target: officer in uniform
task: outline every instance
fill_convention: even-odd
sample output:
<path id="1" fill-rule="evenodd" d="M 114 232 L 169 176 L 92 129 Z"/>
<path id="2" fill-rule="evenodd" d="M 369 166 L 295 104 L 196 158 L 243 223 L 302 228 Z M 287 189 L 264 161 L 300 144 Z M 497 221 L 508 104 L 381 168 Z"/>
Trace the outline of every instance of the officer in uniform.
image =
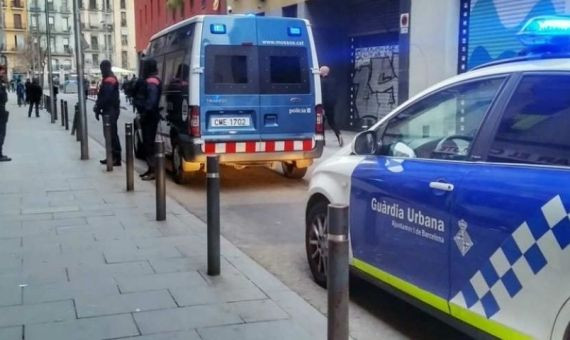
<path id="1" fill-rule="evenodd" d="M 120 111 L 119 83 L 111 69 L 111 63 L 107 60 L 103 60 L 100 65 L 100 69 L 102 74 L 103 79 L 98 93 L 96 103 L 94 109 L 96 119 L 99 120 L 100 115 L 106 115 L 110 116 L 112 145 L 113 165 L 116 166 L 121 166 L 121 147 L 118 135 L 118 131 L 117 122 L 119 117 Z M 101 164 L 106 164 L 106 160 L 100 160 Z"/>
<path id="2" fill-rule="evenodd" d="M 135 106 L 141 117 L 140 121 L 143 137 L 143 147 L 148 166 L 148 170 L 141 176 L 143 180 L 155 180 L 154 170 L 155 166 L 154 151 L 154 144 L 158 126 L 160 119 L 160 110 L 159 106 L 162 89 L 162 82 L 158 76 L 158 72 L 156 60 L 151 58 L 144 61 L 143 66 L 143 75 L 144 81 L 139 81 L 136 86 L 135 102 Z"/>
<path id="3" fill-rule="evenodd" d="M 7 102 L 7 91 L 4 76 L 2 70 L 0 70 L 0 162 L 12 161 L 10 160 L 12 159 L 3 154 L 3 145 L 6 133 L 6 127 L 8 119 L 9 112 L 6 110 L 5 106 Z"/>

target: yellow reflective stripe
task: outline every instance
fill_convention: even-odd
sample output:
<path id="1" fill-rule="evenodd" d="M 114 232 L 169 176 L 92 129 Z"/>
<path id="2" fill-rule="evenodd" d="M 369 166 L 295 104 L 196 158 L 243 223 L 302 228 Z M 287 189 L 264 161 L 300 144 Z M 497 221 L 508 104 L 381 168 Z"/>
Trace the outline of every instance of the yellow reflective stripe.
<path id="1" fill-rule="evenodd" d="M 533 339 L 531 337 L 497 322 L 464 308 L 449 302 L 445 299 L 422 289 L 417 286 L 381 270 L 357 258 L 352 258 L 352 266 L 373 277 L 396 288 L 437 309 L 488 333 L 503 339 Z"/>
<path id="2" fill-rule="evenodd" d="M 493 320 L 488 319 L 485 317 L 472 311 L 457 305 L 450 303 L 450 307 L 452 314 L 452 316 L 501 339 L 533 339 L 532 337 L 511 328 Z"/>
<path id="3" fill-rule="evenodd" d="M 410 283 L 377 268 L 353 257 L 352 264 L 353 266 L 367 274 L 398 289 L 435 308 L 448 314 L 450 313 L 448 301 L 436 295 L 426 291 Z"/>

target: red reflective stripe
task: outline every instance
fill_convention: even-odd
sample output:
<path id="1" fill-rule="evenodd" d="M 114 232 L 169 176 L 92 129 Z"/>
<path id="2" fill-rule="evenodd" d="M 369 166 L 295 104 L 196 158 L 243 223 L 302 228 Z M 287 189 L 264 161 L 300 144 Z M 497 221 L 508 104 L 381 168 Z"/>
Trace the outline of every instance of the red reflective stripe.
<path id="1" fill-rule="evenodd" d="M 115 77 L 110 76 L 105 78 L 104 78 L 103 82 L 105 82 L 109 83 L 113 85 L 115 85 L 119 82 L 118 81 Z"/>
<path id="2" fill-rule="evenodd" d="M 312 150 L 312 140 L 304 140 L 303 143 L 303 151 L 307 151 Z"/>
<path id="3" fill-rule="evenodd" d="M 294 141 L 290 140 L 286 140 L 288 141 L 285 141 L 284 151 L 293 151 L 294 149 Z"/>
<path id="4" fill-rule="evenodd" d="M 160 85 L 160 80 L 158 78 L 154 77 L 150 77 L 146 79 L 146 81 L 148 84 L 157 85 L 157 86 Z"/>
<path id="5" fill-rule="evenodd" d="M 211 154 L 215 153 L 215 143 L 206 143 L 205 146 L 205 153 L 207 154 Z"/>
<path id="6" fill-rule="evenodd" d="M 275 150 L 275 141 L 268 141 L 265 143 L 266 147 L 265 151 L 268 152 L 274 152 Z"/>
<path id="7" fill-rule="evenodd" d="M 256 142 L 246 142 L 246 152 L 251 153 L 257 152 L 256 151 Z"/>
<path id="8" fill-rule="evenodd" d="M 236 143 L 234 142 L 228 142 L 230 143 L 226 143 L 226 153 L 236 153 Z"/>

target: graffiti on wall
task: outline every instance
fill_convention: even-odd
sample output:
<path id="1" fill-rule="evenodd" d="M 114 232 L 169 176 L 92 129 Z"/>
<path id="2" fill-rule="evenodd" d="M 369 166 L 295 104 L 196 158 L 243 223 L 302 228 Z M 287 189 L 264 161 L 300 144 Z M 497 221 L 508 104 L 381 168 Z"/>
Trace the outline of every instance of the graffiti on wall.
<path id="1" fill-rule="evenodd" d="M 397 106 L 398 102 L 398 80 L 399 58 L 399 49 L 398 45 L 387 45 L 383 46 L 358 47 L 353 50 L 353 69 L 351 73 L 352 78 L 351 80 L 350 107 L 353 124 L 357 126 L 364 120 L 368 120 L 375 121 L 385 116 Z"/>

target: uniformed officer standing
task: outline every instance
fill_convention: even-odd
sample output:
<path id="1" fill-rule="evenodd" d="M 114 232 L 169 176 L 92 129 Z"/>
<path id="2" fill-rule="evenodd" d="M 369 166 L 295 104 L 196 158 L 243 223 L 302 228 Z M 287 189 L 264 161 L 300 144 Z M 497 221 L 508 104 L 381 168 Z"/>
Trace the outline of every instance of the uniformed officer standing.
<path id="1" fill-rule="evenodd" d="M 143 147 L 148 166 L 148 170 L 141 176 L 143 180 L 151 180 L 155 179 L 154 169 L 155 167 L 154 146 L 158 125 L 160 121 L 160 110 L 159 106 L 162 89 L 162 82 L 158 76 L 158 72 L 156 60 L 152 59 L 146 59 L 143 64 L 143 73 L 144 83 L 140 82 L 136 85 L 135 106 L 141 117 L 140 122 L 143 135 Z"/>
<path id="2" fill-rule="evenodd" d="M 11 158 L 7 157 L 3 152 L 3 145 L 6 133 L 6 127 L 8 119 L 9 112 L 6 110 L 5 106 L 7 102 L 7 91 L 5 82 L 4 75 L 0 74 L 0 162 L 11 161 Z"/>
<path id="3" fill-rule="evenodd" d="M 112 145 L 113 165 L 116 166 L 121 166 L 121 147 L 118 135 L 117 124 L 120 112 L 119 83 L 111 69 L 111 63 L 107 60 L 103 60 L 100 65 L 100 69 L 102 74 L 103 79 L 97 96 L 97 100 L 94 109 L 96 119 L 99 120 L 99 115 L 107 115 L 110 117 Z M 106 164 L 106 160 L 100 160 L 101 164 Z"/>

